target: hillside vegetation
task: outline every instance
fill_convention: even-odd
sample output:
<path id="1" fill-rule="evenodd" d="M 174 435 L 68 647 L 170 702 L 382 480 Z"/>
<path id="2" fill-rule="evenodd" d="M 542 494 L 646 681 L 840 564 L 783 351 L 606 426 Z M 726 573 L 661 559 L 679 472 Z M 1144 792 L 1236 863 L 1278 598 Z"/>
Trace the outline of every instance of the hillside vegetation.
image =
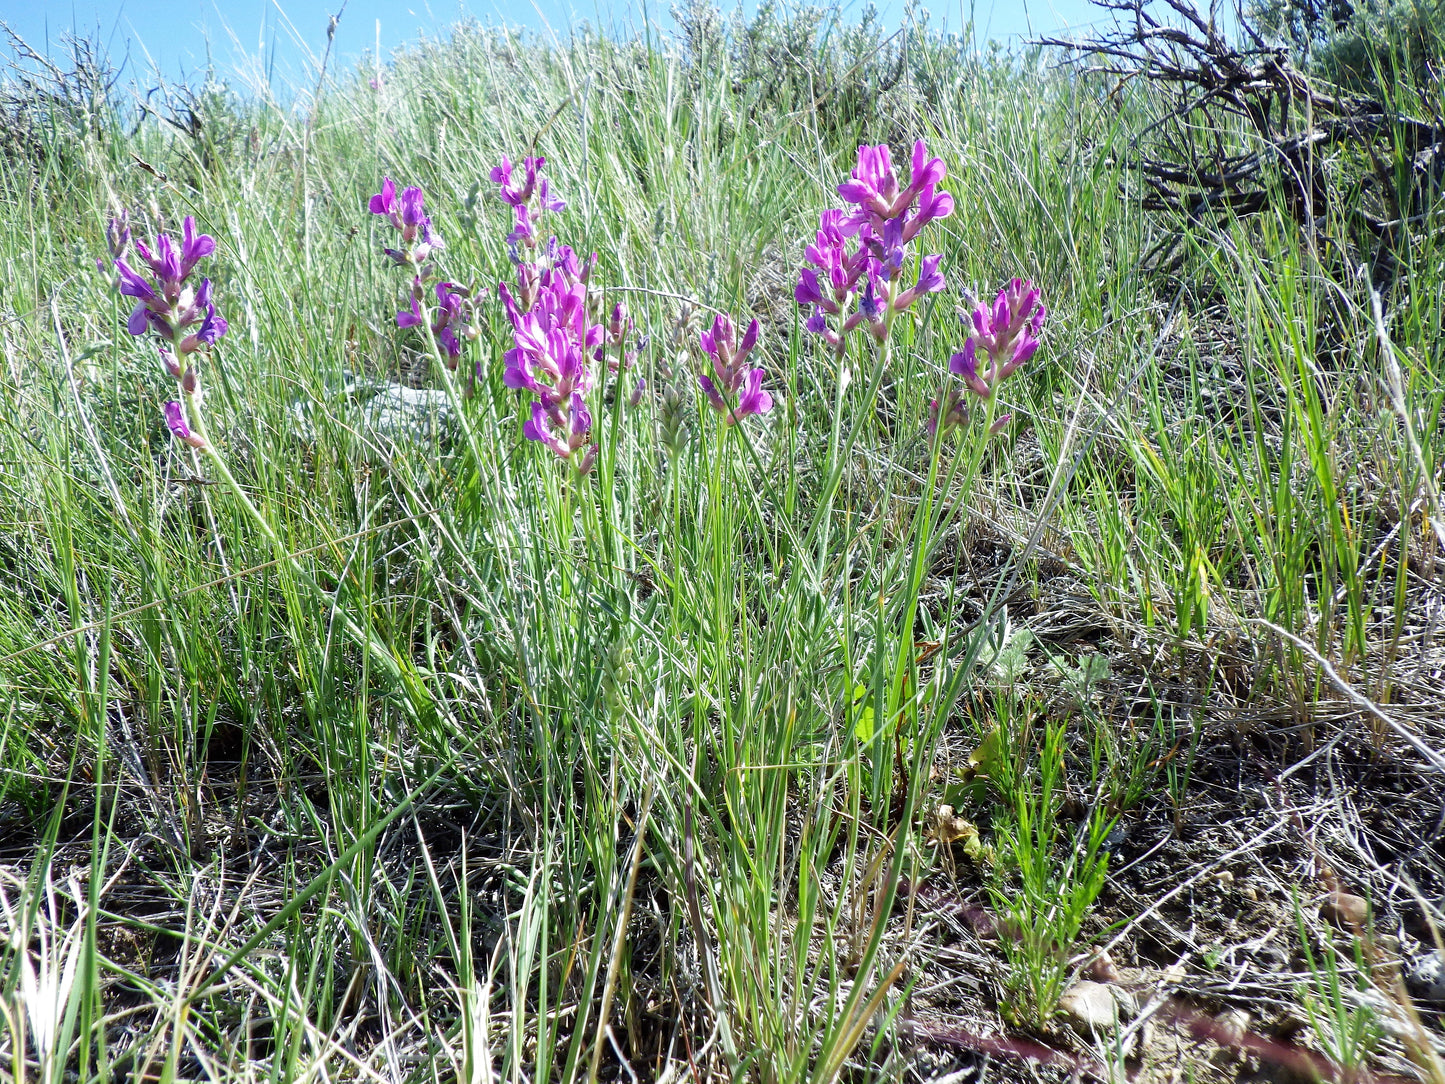
<path id="1" fill-rule="evenodd" d="M 1405 53 L 1382 31 L 1329 53 L 1334 68 L 1169 0 L 1128 6 L 1094 46 L 980 50 L 911 16 L 898 34 L 824 11 L 732 17 L 695 3 L 667 35 L 546 37 L 473 25 L 353 70 L 328 69 L 294 102 L 239 95 L 215 79 L 135 93 L 89 43 L 44 62 L 14 40 L 0 122 L 0 1080 L 302 1081 L 1422 1080 L 1445 1084 L 1445 676 L 1441 419 L 1445 398 L 1445 91 L 1420 19 L 1349 24 L 1411 27 Z"/>

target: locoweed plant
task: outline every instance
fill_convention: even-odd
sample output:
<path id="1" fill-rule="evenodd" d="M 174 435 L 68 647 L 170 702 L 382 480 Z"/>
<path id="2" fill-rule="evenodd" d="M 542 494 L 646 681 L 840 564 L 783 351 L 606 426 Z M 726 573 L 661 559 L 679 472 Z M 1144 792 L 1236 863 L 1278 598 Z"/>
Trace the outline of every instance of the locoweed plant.
<path id="1" fill-rule="evenodd" d="M 384 178 L 364 206 L 386 236 L 380 253 L 405 282 L 393 323 L 403 337 L 420 343 L 466 435 L 466 451 L 433 461 L 435 488 L 396 474 L 398 500 L 449 502 L 441 548 L 461 554 L 463 593 L 477 612 L 453 616 L 457 658 L 503 657 L 505 722 L 493 720 L 487 738 L 505 749 L 491 764 L 514 802 L 535 801 L 546 814 L 528 823 L 540 857 L 517 914 L 528 938 L 508 951 L 514 1001 L 504 1022 L 479 1001 L 491 985 L 465 933 L 446 932 L 472 1045 L 506 1034 L 502 1063 L 514 1077 L 529 1062 L 572 1080 L 616 1046 L 613 1005 L 627 1001 L 627 936 L 643 868 L 666 880 L 695 937 L 720 1054 L 740 1076 L 766 1056 L 773 1078 L 834 1080 L 875 1019 L 889 1019 L 894 987 L 907 968 L 887 939 L 893 903 L 918 854 L 910 843 L 937 737 L 971 670 L 982 637 L 964 635 L 926 676 L 914 644 L 922 579 L 944 529 L 964 506 L 988 445 L 1010 416 L 997 408 L 1000 387 L 1037 351 L 1044 314 L 1037 289 L 1017 278 L 978 313 L 929 421 L 929 475 L 902 544 L 872 540 L 862 581 L 879 606 L 856 606 L 853 573 L 837 565 L 838 495 L 861 435 L 877 423 L 878 392 L 909 322 L 946 286 L 942 254 L 920 251 L 930 228 L 954 214 L 944 163 L 917 140 L 906 181 L 896 175 L 887 145 L 861 145 L 851 176 L 836 188 L 844 206 L 824 211 L 793 290 L 810 334 L 787 348 L 791 375 L 805 343 L 821 344 L 834 372 L 830 404 L 806 404 L 832 427 L 817 453 L 821 486 L 800 496 L 793 469 L 786 493 L 762 461 L 781 441 L 798 439 L 799 399 L 820 389 L 792 379 L 782 399 L 778 343 L 732 305 L 700 329 L 679 321 L 665 358 L 644 371 L 657 382 L 646 418 L 640 365 L 654 313 L 604 297 L 598 260 L 559 240 L 567 209 L 540 155 L 502 161 L 488 174 L 509 221 L 503 241 L 512 273 L 491 292 L 461 243 L 447 247 L 421 187 Z M 127 329 L 158 340 L 163 367 L 180 391 L 164 408 L 174 438 L 211 462 L 286 565 L 339 620 L 385 680 L 414 687 L 438 680 L 448 664 L 430 637 L 426 677 L 342 601 L 355 576 L 330 589 L 303 571 L 274 521 L 233 477 L 203 412 L 202 362 L 227 332 L 209 280 L 191 277 L 217 244 L 187 217 L 182 238 L 135 246 L 151 276 L 131 269 L 126 222 L 117 219 L 108 238 L 120 291 L 134 302 Z M 832 801 L 817 765 L 838 755 L 832 730 L 839 700 L 880 723 L 844 727 L 844 769 L 851 806 L 847 821 L 822 813 Z M 363 818 L 326 876 L 357 860 L 424 786 L 379 817 Z M 458 759 L 441 727 L 421 735 L 437 777 Z M 753 949 L 763 944 L 795 985 L 780 1000 Z M 667 499 L 643 500 L 643 478 L 663 462 Z M 813 812 L 799 837 L 787 825 L 800 786 Z M 592 811 L 586 835 L 555 812 L 574 803 Z M 839 897 L 822 889 L 838 861 L 851 887 Z M 299 895 L 290 915 L 327 885 L 320 876 Z M 849 944 L 845 959 L 819 953 L 836 939 Z M 446 895 L 434 870 L 428 874 L 438 905 Z M 796 914 L 779 916 L 777 900 L 796 900 Z M 967 398 L 983 403 L 970 425 Z"/>

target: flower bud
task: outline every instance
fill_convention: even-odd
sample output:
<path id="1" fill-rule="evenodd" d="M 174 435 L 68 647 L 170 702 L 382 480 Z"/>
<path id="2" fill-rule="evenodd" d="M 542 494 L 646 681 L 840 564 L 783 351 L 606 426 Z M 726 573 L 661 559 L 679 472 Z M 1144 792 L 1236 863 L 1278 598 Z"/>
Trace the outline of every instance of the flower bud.
<path id="1" fill-rule="evenodd" d="M 167 400 L 163 406 L 163 410 L 167 425 L 174 436 L 192 448 L 203 449 L 208 447 L 206 441 L 198 435 L 192 432 L 187 423 L 181 403 L 173 400 Z"/>

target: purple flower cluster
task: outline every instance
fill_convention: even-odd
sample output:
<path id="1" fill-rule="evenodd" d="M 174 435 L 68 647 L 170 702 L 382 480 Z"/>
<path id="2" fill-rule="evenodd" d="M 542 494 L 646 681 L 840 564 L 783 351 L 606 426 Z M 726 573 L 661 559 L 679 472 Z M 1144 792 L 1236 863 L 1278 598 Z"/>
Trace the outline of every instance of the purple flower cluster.
<path id="1" fill-rule="evenodd" d="M 879 343 L 886 339 L 894 314 L 906 310 L 919 296 L 945 288 L 938 255 L 923 256 L 917 282 L 905 288 L 901 281 L 908 246 L 929 222 L 949 217 L 955 208 L 952 196 L 936 189 L 947 173 L 942 159 L 929 157 L 923 140 L 916 141 L 913 151 L 909 184 L 902 188 L 893 170 L 888 145 L 859 146 L 857 163 L 849 181 L 837 186 L 839 194 L 851 210 L 831 209 L 822 213 L 815 243 L 808 246 L 804 255 L 812 267 L 803 267 L 795 292 L 796 303 L 813 312 L 806 324 L 808 330 L 823 337 L 841 356 L 848 334 L 864 323 Z M 836 329 L 829 323 L 829 316 L 840 320 Z"/>
<path id="2" fill-rule="evenodd" d="M 513 331 L 514 348 L 504 354 L 504 383 L 509 389 L 529 391 L 536 396 L 523 429 L 525 438 L 540 442 L 585 474 L 594 464 L 598 449 L 590 439 L 593 419 L 584 399 L 597 383 L 592 363 L 601 359 L 612 331 L 616 342 L 624 333 L 625 313 L 615 310 L 608 327 L 590 320 L 588 280 L 597 260 L 595 253 L 584 263 L 570 247 L 552 237 L 536 259 L 522 259 L 519 246 L 536 249 L 535 221 L 528 208 L 536 197 L 543 212 L 561 210 L 565 204 L 551 195 L 547 179 L 539 175 L 545 159 L 524 159 L 525 183 L 513 185 L 511 163 L 504 157 L 500 166 L 492 170 L 490 178 L 501 186 L 501 198 L 516 211 L 517 228 L 507 239 L 517 274 L 515 293 L 505 282 L 498 285 L 498 293 Z"/>
<path id="3" fill-rule="evenodd" d="M 953 428 L 960 428 L 967 423 L 969 415 L 964 395 L 956 385 L 948 383 L 937 397 L 930 401 L 927 425 L 929 435 L 936 435 L 940 429 L 946 431 Z"/>
<path id="4" fill-rule="evenodd" d="M 635 325 L 626 305 L 618 301 L 613 307 L 604 326 L 604 340 L 598 356 L 606 356 L 609 372 L 618 373 L 632 367 L 639 351 L 648 345 L 649 336 L 634 337 Z M 639 401 L 645 381 L 641 381 L 628 401 L 632 405 Z"/>
<path id="5" fill-rule="evenodd" d="M 710 405 L 724 417 L 725 424 L 731 426 L 750 415 L 767 413 L 772 407 L 772 396 L 760 386 L 765 371 L 760 368 L 748 368 L 747 361 L 759 338 L 759 325 L 756 319 L 751 321 L 740 343 L 736 339 L 734 326 L 727 316 L 717 315 L 710 330 L 703 331 L 700 338 L 702 348 L 712 360 L 715 378 L 699 374 L 698 382 Z"/>
<path id="6" fill-rule="evenodd" d="M 162 364 L 188 398 L 198 397 L 200 388 L 198 373 L 186 358 L 215 344 L 227 331 L 227 322 L 216 312 L 210 279 L 203 278 L 198 289 L 186 284 L 199 261 L 215 252 L 216 244 L 211 236 L 197 233 L 194 216 L 184 218 L 182 240 L 178 243 L 165 233 L 159 234 L 153 250 L 140 241 L 133 242 L 136 253 L 152 273 L 150 279 L 133 269 L 123 256 L 131 238 L 124 216 L 112 221 L 106 234 L 121 294 L 136 300 L 126 326 L 131 335 L 139 337 L 151 330 L 161 341 L 158 346 Z M 190 431 L 181 402 L 168 400 L 164 409 L 169 428 L 177 437 L 194 447 L 206 447 L 204 438 Z"/>
<path id="7" fill-rule="evenodd" d="M 540 220 L 547 213 L 560 212 L 565 209 L 565 202 L 550 192 L 548 180 L 540 175 L 546 161 L 544 157 L 525 157 L 522 164 L 524 178 L 521 184 L 513 184 L 513 165 L 504 155 L 501 164 L 490 171 L 489 178 L 500 187 L 500 197 L 514 209 L 515 227 L 506 239 L 510 245 L 524 245 L 529 248 L 537 248 Z"/>
<path id="8" fill-rule="evenodd" d="M 1047 312 L 1040 300 L 1040 291 L 1028 280 L 1014 278 L 997 296 L 992 306 L 979 300 L 971 316 L 972 330 L 963 350 L 950 358 L 949 371 L 961 378 L 966 389 L 983 400 L 991 399 L 1000 383 L 1027 362 L 1039 348 L 1039 337 Z M 956 389 L 951 386 L 945 390 L 943 407 L 936 399 L 930 406 L 930 429 L 946 428 L 960 420 L 953 405 L 960 400 Z M 998 432 L 1008 422 L 1010 415 L 1005 413 L 994 421 L 991 431 Z"/>
<path id="9" fill-rule="evenodd" d="M 504 282 L 497 288 L 512 327 L 515 346 L 504 354 L 504 382 L 508 388 L 532 391 L 548 406 L 568 400 L 573 393 L 587 394 L 595 383 L 591 360 L 604 341 L 604 326 L 590 323 L 587 311 L 587 288 L 575 275 L 576 259 L 569 248 L 559 246 L 563 257 L 540 274 L 539 289 L 529 312 L 521 309 Z"/>
<path id="10" fill-rule="evenodd" d="M 384 252 L 396 266 L 412 271 L 411 306 L 397 313 L 396 322 L 399 328 L 429 327 L 449 369 L 457 370 L 465 342 L 477 340 L 481 332 L 476 312 L 477 294 L 473 287 L 445 281 L 434 284 L 435 307 L 424 311 L 423 304 L 428 295 L 427 286 L 436 273 L 431 259 L 445 247 L 425 210 L 423 191 L 417 186 L 406 187 L 398 197 L 394 183 L 389 176 L 383 178 L 380 192 L 370 197 L 368 208 L 371 213 L 383 217 L 400 235 L 400 248 L 384 248 Z"/>
<path id="11" fill-rule="evenodd" d="M 473 342 L 481 335 L 476 310 L 478 298 L 473 286 L 464 287 L 449 281 L 435 283 L 436 306 L 431 310 L 430 327 L 439 348 L 444 351 L 448 367 L 455 372 L 462 354 L 464 342 Z M 399 328 L 420 327 L 427 321 L 420 304 L 425 295 L 422 278 L 414 279 L 411 309 L 398 312 L 396 321 Z"/>
<path id="12" fill-rule="evenodd" d="M 382 216 L 400 235 L 401 249 L 384 248 L 385 254 L 398 266 L 411 270 L 420 281 L 424 282 L 431 277 L 430 258 L 444 247 L 442 240 L 434 231 L 430 217 L 425 212 L 422 188 L 409 185 L 398 198 L 394 181 L 388 176 L 383 178 L 380 192 L 370 197 L 368 207 L 371 214 Z"/>
<path id="13" fill-rule="evenodd" d="M 135 241 L 136 252 L 149 268 L 154 279 L 153 284 L 120 257 L 113 263 L 120 277 L 120 292 L 137 300 L 126 325 L 129 333 L 140 337 L 149 328 L 182 356 L 214 344 L 227 330 L 227 322 L 218 315 L 211 299 L 211 282 L 203 278 L 199 288 L 193 289 L 185 284 L 199 260 L 212 254 L 216 247 L 214 239 L 207 234 L 197 234 L 194 217 L 188 215 L 183 222 L 183 238 L 179 245 L 163 232 L 158 237 L 154 252 L 141 242 Z"/>

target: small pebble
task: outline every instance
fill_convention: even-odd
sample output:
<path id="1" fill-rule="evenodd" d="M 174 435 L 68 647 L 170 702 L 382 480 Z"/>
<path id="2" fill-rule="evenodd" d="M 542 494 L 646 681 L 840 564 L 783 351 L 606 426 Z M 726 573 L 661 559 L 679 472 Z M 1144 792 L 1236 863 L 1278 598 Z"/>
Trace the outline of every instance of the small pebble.
<path id="1" fill-rule="evenodd" d="M 1113 958 L 1108 952 L 1104 950 L 1089 965 L 1086 971 L 1090 978 L 1100 983 L 1115 983 L 1121 981 L 1122 976 Z"/>
<path id="2" fill-rule="evenodd" d="M 1241 1045 L 1253 1022 L 1249 1013 L 1239 1009 L 1229 1009 L 1214 1018 L 1212 1032 L 1208 1035 L 1219 1047 L 1210 1058 L 1215 1064 L 1223 1066 L 1238 1062 L 1242 1057 Z"/>
<path id="3" fill-rule="evenodd" d="M 1138 1013 L 1137 1004 L 1127 990 L 1116 985 L 1084 980 L 1074 984 L 1061 998 L 1058 1007 L 1059 1011 L 1080 1034 L 1086 1036 L 1112 1027 Z"/>
<path id="4" fill-rule="evenodd" d="M 1350 930 L 1364 929 L 1369 916 L 1369 904 L 1364 898 L 1337 889 L 1325 899 L 1320 908 L 1321 917 L 1340 928 Z"/>
<path id="5" fill-rule="evenodd" d="M 1237 1047 L 1248 1032 L 1252 1023 L 1252 1016 L 1247 1012 L 1238 1008 L 1228 1010 L 1220 1014 L 1215 1021 L 1217 1029 L 1214 1038 L 1220 1045 L 1232 1048 Z"/>

